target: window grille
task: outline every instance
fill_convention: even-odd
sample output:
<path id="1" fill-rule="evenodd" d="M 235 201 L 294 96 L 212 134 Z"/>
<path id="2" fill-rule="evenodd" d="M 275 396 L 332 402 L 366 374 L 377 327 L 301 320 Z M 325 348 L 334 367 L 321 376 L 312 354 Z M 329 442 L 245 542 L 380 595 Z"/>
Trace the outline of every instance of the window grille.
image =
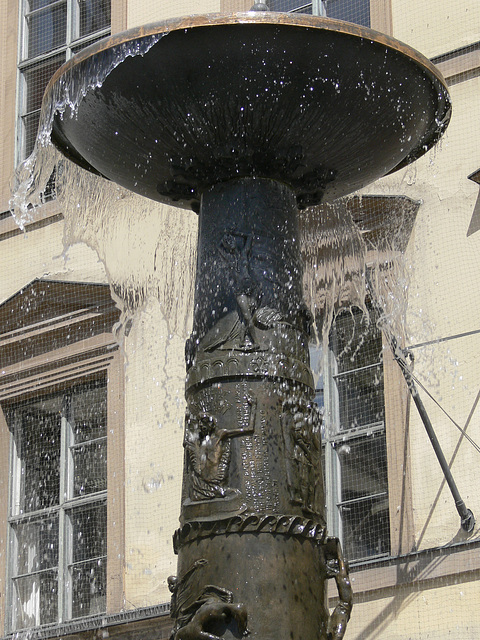
<path id="1" fill-rule="evenodd" d="M 57 68 L 82 48 L 109 34 L 111 17 L 110 8 L 110 0 L 22 0 L 21 45 L 19 60 L 19 94 L 17 146 L 17 161 L 21 162 L 31 153 L 34 147 L 40 115 L 41 102 L 46 85 Z"/>
<path id="2" fill-rule="evenodd" d="M 390 539 L 388 497 L 382 352 L 382 336 L 371 313 L 369 322 L 360 310 L 352 309 L 339 314 L 332 327 L 328 353 L 324 354 L 321 348 L 312 348 L 312 365 L 315 371 L 322 364 L 323 376 L 317 376 L 316 402 L 323 407 L 324 419 L 322 434 L 328 521 L 330 533 L 341 539 L 346 557 L 351 561 L 390 554 Z"/>
<path id="3" fill-rule="evenodd" d="M 302 2 L 302 0 L 268 0 L 268 5 L 271 11 L 304 13 L 323 16 L 355 23 L 368 27 L 370 26 L 370 0 L 312 0 L 312 2 Z"/>
<path id="4" fill-rule="evenodd" d="M 107 398 L 106 375 L 93 381 L 82 382 L 43 396 L 16 402 L 5 412 L 12 435 L 12 479 L 9 523 L 10 531 L 11 619 L 9 623 L 12 630 L 25 629 L 101 613 L 106 610 L 107 470 Z"/>

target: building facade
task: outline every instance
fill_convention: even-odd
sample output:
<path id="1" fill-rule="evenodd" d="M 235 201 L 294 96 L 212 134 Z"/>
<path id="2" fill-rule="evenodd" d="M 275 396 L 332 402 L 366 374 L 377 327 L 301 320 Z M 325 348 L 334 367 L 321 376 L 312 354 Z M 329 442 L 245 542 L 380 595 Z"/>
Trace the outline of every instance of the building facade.
<path id="1" fill-rule="evenodd" d="M 249 10 L 250 4 L 234 0 L 197 0 L 194 4 L 160 0 L 0 0 L 0 409 L 0 636 L 49 637 L 128 634 L 166 638 L 170 631 L 168 577 L 176 571 L 171 537 L 178 524 L 183 459 L 184 381 L 184 343 L 191 322 L 197 216 L 128 196 L 104 185 L 105 201 L 77 174 L 79 207 L 57 197 L 60 174 L 54 171 L 40 203 L 21 230 L 10 213 L 10 189 L 15 167 L 32 152 L 43 90 L 55 69 L 84 47 L 112 33 L 185 14 Z M 334 320 L 323 340 L 312 342 L 311 357 L 323 419 L 322 439 L 329 532 L 341 539 L 350 567 L 356 602 L 346 639 L 476 639 L 480 632 L 480 571 L 478 525 L 468 533 L 462 528 L 452 497 L 388 340 L 395 332 L 465 504 L 480 518 L 480 501 L 476 484 L 480 439 L 478 363 L 480 356 L 480 297 L 477 293 L 480 217 L 480 9 L 476 0 L 425 2 L 413 7 L 402 0 L 271 0 L 272 10 L 304 12 L 351 21 L 391 35 L 418 49 L 438 66 L 449 84 L 453 106 L 452 122 L 442 143 L 411 166 L 381 180 L 342 204 L 355 222 L 364 251 L 360 272 L 346 268 L 333 305 Z M 367 286 L 367 297 L 355 300 L 358 278 Z M 317 215 L 336 215 L 324 207 Z M 336 603 L 332 584 L 329 606 Z"/>

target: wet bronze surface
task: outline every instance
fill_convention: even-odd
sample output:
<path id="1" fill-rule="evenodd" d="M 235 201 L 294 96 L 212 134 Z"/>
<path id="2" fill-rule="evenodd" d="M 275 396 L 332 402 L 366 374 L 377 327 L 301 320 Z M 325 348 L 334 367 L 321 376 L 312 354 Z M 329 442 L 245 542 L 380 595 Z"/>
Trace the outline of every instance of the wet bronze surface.
<path id="1" fill-rule="evenodd" d="M 262 178 L 246 178 L 214 186 L 203 194 L 201 205 L 194 324 L 187 348 L 185 458 L 180 526 L 173 539 L 179 558 L 177 577 L 169 579 L 172 592 L 172 616 L 177 620 L 173 633 L 176 640 L 201 640 L 204 633 L 227 639 L 248 634 L 257 640 L 341 640 L 352 607 L 352 592 L 338 541 L 327 537 L 321 454 L 321 414 L 314 400 L 315 390 L 309 364 L 310 315 L 302 299 L 302 270 L 298 242 L 298 215 L 294 191 L 282 183 Z M 341 601 L 331 618 L 325 604 L 326 579 L 335 577 Z"/>
<path id="2" fill-rule="evenodd" d="M 418 158 L 438 140 L 450 119 L 450 102 L 444 82 L 433 66 L 417 52 L 388 37 L 354 25 L 311 16 L 254 12 L 227 16 L 196 16 L 152 25 L 112 37 L 91 46 L 61 68 L 49 84 L 44 101 L 44 114 L 68 84 L 78 85 L 107 64 L 113 68 L 101 86 L 85 91 L 74 114 L 70 108 L 53 119 L 52 141 L 75 162 L 149 198 L 195 209 L 200 215 L 193 332 L 186 346 L 187 380 L 184 446 L 185 456 L 180 524 L 173 541 L 179 557 L 177 576 L 171 576 L 173 640 L 229 640 L 249 635 L 254 640 L 342 640 L 352 607 L 352 592 L 339 541 L 327 536 L 321 455 L 321 415 L 314 401 L 315 390 L 309 364 L 310 315 L 302 299 L 302 267 L 299 250 L 298 209 L 352 192 Z M 117 53 L 160 36 L 143 56 L 128 57 L 113 69 Z M 326 606 L 326 580 L 335 579 L 340 601 L 330 616 Z"/>
<path id="3" fill-rule="evenodd" d="M 70 158 L 81 165 L 150 198 L 198 210 L 201 193 L 218 182 L 253 175 L 282 181 L 292 187 L 301 208 L 350 193 L 417 158 L 435 143 L 450 118 L 450 102 L 442 80 L 435 68 L 417 52 L 374 31 L 337 21 L 312 16 L 254 13 L 225 16 L 198 16 L 162 23 L 111 37 L 88 48 L 59 70 L 47 89 L 45 104 L 51 99 L 59 82 L 79 83 L 81 77 L 90 76 L 108 53 L 109 59 L 125 47 L 157 35 L 159 39 L 144 56 L 129 57 L 109 74 L 101 87 L 86 92 L 73 119 L 69 111 L 54 120 L 52 140 Z"/>

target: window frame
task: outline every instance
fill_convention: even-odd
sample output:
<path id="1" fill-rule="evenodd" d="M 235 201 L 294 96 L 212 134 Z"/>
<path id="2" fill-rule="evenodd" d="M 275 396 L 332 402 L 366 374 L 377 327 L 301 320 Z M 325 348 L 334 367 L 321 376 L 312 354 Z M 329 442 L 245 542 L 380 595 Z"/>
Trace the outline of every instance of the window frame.
<path id="1" fill-rule="evenodd" d="M 101 498 L 107 506 L 106 611 L 103 616 L 121 611 L 123 607 L 124 519 L 124 365 L 119 346 L 110 330 L 120 313 L 110 296 L 108 286 L 101 284 L 102 296 L 98 307 L 84 305 L 90 295 L 95 299 L 99 285 L 35 281 L 2 306 L 7 307 L 4 318 L 14 317 L 16 308 L 23 305 L 28 308 L 29 290 L 37 293 L 31 297 L 39 300 L 51 285 L 54 297 L 62 301 L 59 308 L 53 310 L 52 316 L 38 323 L 38 317 L 22 318 L 24 325 L 13 331 L 11 326 L 0 337 L 0 357 L 6 364 L 0 374 L 0 488 L 10 499 L 0 502 L 0 537 L 7 541 L 10 527 L 10 518 L 12 470 L 11 432 L 4 411 L 18 400 L 25 400 L 44 395 L 53 390 L 70 388 L 77 383 L 88 382 L 105 375 L 107 399 L 107 491 L 101 493 Z M 11 555 L 11 537 L 8 543 L 8 554 L 0 554 L 0 601 L 4 603 L 0 610 L 0 622 L 5 634 L 14 634 L 22 630 L 13 628 L 15 619 L 11 611 L 13 593 Z M 30 632 L 36 629 L 48 629 L 92 619 L 99 614 L 90 614 L 80 618 L 57 617 L 55 622 L 23 630 Z M 98 491 L 75 500 L 75 506 L 92 504 L 100 495 Z M 61 308 L 69 294 L 78 304 L 77 311 Z M 9 362 L 5 356 L 8 349 L 14 355 Z M 66 508 L 74 506 L 71 499 Z"/>
<path id="2" fill-rule="evenodd" d="M 372 363 L 343 372 L 338 371 L 338 362 L 333 350 L 330 338 L 327 352 L 323 354 L 324 414 L 325 423 L 322 432 L 324 448 L 324 465 L 327 518 L 327 527 L 330 534 L 338 537 L 344 544 L 344 530 L 341 512 L 343 506 L 375 498 L 383 497 L 390 501 L 388 489 L 377 494 L 373 494 L 352 500 L 346 500 L 342 498 L 342 471 L 338 448 L 339 444 L 355 443 L 361 441 L 364 436 L 374 434 L 384 434 L 386 439 L 386 421 L 377 421 L 349 429 L 341 428 L 339 391 L 337 385 L 337 380 L 352 373 L 356 374 L 373 367 L 381 367 L 383 372 L 383 359 Z M 348 557 L 350 562 L 362 562 L 380 558 L 391 557 L 391 534 L 389 538 L 390 547 L 388 552 L 354 558 Z M 387 470 L 387 488 L 389 479 L 388 472 L 388 454 L 386 458 Z M 383 404 L 385 408 L 385 389 L 382 389 Z"/>
<path id="3" fill-rule="evenodd" d="M 43 7 L 30 11 L 28 7 L 29 0 L 21 0 L 19 11 L 17 66 L 16 130 L 15 137 L 15 164 L 18 165 L 28 157 L 24 119 L 40 114 L 40 107 L 27 111 L 28 92 L 25 75 L 30 71 L 34 73 L 41 65 L 63 54 L 64 59 L 57 67 L 67 61 L 81 49 L 98 40 L 109 35 L 111 31 L 113 2 L 110 3 L 110 23 L 107 27 L 96 30 L 83 36 L 79 36 L 80 18 L 79 0 L 53 0 L 47 7 L 65 5 L 66 9 L 65 42 L 48 50 L 32 56 L 28 57 L 28 20 L 30 16 L 41 13 Z"/>
<path id="4" fill-rule="evenodd" d="M 78 618 L 72 614 L 73 600 L 73 588 L 68 589 L 68 584 L 74 583 L 70 573 L 75 564 L 72 557 L 72 525 L 70 512 L 83 507 L 106 505 L 107 499 L 107 488 L 81 496 L 74 496 L 74 467 L 72 455 L 72 446 L 80 446 L 73 443 L 72 422 L 72 396 L 76 387 L 85 385 L 84 378 L 80 377 L 69 382 L 66 387 L 54 387 L 52 395 L 62 396 L 62 412 L 60 424 L 59 463 L 60 470 L 59 479 L 59 499 L 56 505 L 22 513 L 20 506 L 22 491 L 20 487 L 21 478 L 24 473 L 24 459 L 21 451 L 17 450 L 17 440 L 23 436 L 17 431 L 19 419 L 15 416 L 11 441 L 10 465 L 12 486 L 9 492 L 10 506 L 8 521 L 8 544 L 10 560 L 8 568 L 9 586 L 7 597 L 7 607 L 11 614 L 7 625 L 10 630 L 19 631 L 30 627 L 19 627 L 15 624 L 18 612 L 16 601 L 14 584 L 16 580 L 37 574 L 56 570 L 58 591 L 57 602 L 57 617 L 55 624 Z M 32 522 L 41 522 L 58 516 L 58 555 L 56 567 L 49 569 L 40 569 L 18 574 L 15 567 L 18 553 L 17 527 Z M 105 388 L 105 402 L 108 396 L 106 372 L 101 372 L 91 380 L 95 382 L 104 379 L 101 386 Z M 13 413 L 17 404 L 23 400 L 20 395 L 13 404 Z M 107 443 L 108 435 L 101 437 Z M 89 563 L 98 558 L 88 558 Z M 106 554 L 101 558 L 106 562 L 107 558 Z M 84 446 L 89 440 L 80 443 Z"/>

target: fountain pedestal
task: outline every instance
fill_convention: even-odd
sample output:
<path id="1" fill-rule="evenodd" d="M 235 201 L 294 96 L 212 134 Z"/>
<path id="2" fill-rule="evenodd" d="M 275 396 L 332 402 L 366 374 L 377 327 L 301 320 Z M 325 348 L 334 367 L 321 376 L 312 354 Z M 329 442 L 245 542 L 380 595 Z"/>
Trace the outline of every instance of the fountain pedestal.
<path id="1" fill-rule="evenodd" d="M 75 163 L 151 199 L 193 209 L 201 214 L 193 333 L 187 344 L 185 459 L 180 526 L 175 536 L 179 575 L 170 579 L 175 640 L 215 640 L 249 634 L 257 640 L 341 640 L 351 609 L 351 589 L 338 540 L 326 537 L 321 461 L 320 418 L 316 405 L 308 351 L 310 316 L 302 300 L 302 269 L 298 247 L 297 210 L 350 193 L 415 160 L 435 144 L 448 124 L 451 106 L 444 81 L 427 59 L 396 40 L 351 24 L 305 15 L 252 12 L 243 14 L 186 17 L 116 35 L 82 51 L 57 72 L 47 88 L 42 109 L 44 119 L 52 125 L 51 141 Z M 340 601 L 330 618 L 326 606 L 326 578 L 336 579 Z M 72 102 L 72 86 L 78 94 Z"/>
<path id="2" fill-rule="evenodd" d="M 299 249 L 296 198 L 291 188 L 275 180 L 248 178 L 217 185 L 204 193 L 201 202 L 194 326 L 187 348 L 185 455 L 181 525 L 174 538 L 179 559 L 178 576 L 171 583 L 179 639 L 189 637 L 190 632 L 208 631 L 234 621 L 239 631 L 245 633 L 247 616 L 252 637 L 291 640 L 326 638 L 328 614 L 325 605 L 326 553 L 326 529 L 321 454 L 321 417 L 315 404 L 313 380 L 309 365 L 310 314 L 302 300 L 302 268 Z M 275 606 L 259 606 L 267 597 Z"/>

